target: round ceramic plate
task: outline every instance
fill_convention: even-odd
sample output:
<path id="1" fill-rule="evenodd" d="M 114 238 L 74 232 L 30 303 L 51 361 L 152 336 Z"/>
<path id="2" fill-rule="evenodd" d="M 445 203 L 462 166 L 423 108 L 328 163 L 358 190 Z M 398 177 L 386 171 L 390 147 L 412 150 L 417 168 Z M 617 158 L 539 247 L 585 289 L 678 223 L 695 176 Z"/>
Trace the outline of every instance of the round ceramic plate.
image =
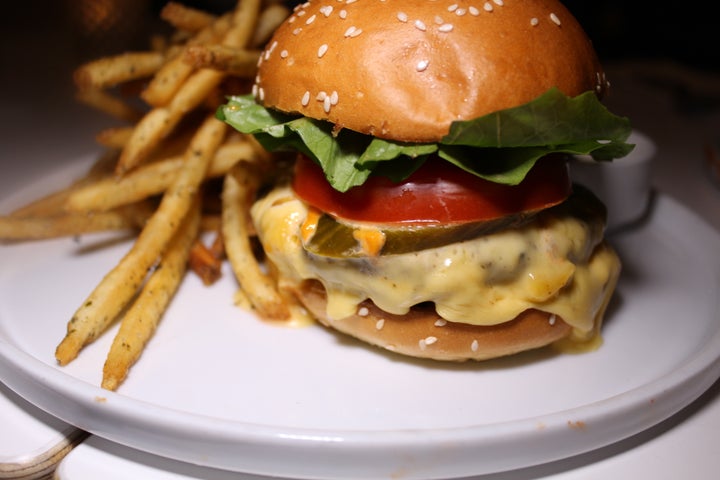
<path id="1" fill-rule="evenodd" d="M 95 235 L 46 241 L 0 245 L 0 374 L 3 382 L 34 404 L 69 423 L 116 442 L 159 455 L 230 470 L 274 476 L 321 479 L 365 478 L 446 479 L 525 467 L 564 458 L 607 445 L 655 425 L 691 403 L 720 376 L 720 256 L 720 235 L 671 199 L 657 194 L 645 223 L 610 238 L 623 260 L 624 270 L 606 320 L 603 346 L 595 352 L 573 355 L 543 350 L 482 363 L 449 364 L 407 359 L 359 343 L 316 326 L 292 328 L 261 321 L 231 303 L 236 284 L 229 270 L 215 286 L 205 287 L 192 274 L 187 277 L 150 344 L 117 393 L 98 388 L 103 364 L 117 325 L 65 367 L 56 366 L 53 354 L 66 329 L 66 322 L 96 284 L 129 248 L 133 239 L 122 235 Z M 3 212 L 24 199 L 36 197 L 81 170 L 84 160 L 59 170 L 0 203 Z"/>

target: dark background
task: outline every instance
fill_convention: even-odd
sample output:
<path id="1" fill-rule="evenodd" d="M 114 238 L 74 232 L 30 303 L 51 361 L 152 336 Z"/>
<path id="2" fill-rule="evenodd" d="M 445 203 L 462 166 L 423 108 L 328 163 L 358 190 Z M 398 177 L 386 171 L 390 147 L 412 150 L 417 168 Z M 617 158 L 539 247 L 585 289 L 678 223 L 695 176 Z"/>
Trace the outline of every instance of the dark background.
<path id="1" fill-rule="evenodd" d="M 674 60 L 697 68 L 716 71 L 720 69 L 720 35 L 718 31 L 718 17 L 712 13 L 714 2 L 682 2 L 663 0 L 651 2 L 620 0 L 591 1 L 585 0 L 564 0 L 565 5 L 575 14 L 593 41 L 600 57 L 604 62 L 638 58 L 653 59 L 660 58 Z M 4 38 L 9 33 L 21 29 L 49 40 L 52 33 L 63 29 L 75 32 L 76 44 L 68 46 L 76 49 L 81 60 L 125 48 L 147 48 L 147 29 L 162 29 L 163 25 L 156 20 L 165 0 L 26 0 L 21 2 L 4 2 L 0 17 L 0 24 Z M 234 6 L 236 0 L 186 0 L 181 3 L 211 11 L 222 11 Z M 22 44 L 13 44 L 1 48 L 23 48 Z M 87 22 L 94 16 L 99 17 L 94 24 Z M 103 10 L 114 11 L 110 14 L 101 14 Z M 82 28 L 84 35 L 77 35 Z M 3 63 L 3 72 L 8 67 Z"/>

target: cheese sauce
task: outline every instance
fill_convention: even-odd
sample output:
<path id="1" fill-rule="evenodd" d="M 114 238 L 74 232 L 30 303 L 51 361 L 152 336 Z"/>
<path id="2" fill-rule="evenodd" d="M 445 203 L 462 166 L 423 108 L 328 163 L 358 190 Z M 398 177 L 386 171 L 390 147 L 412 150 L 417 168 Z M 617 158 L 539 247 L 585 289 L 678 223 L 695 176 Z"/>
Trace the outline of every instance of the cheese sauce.
<path id="1" fill-rule="evenodd" d="M 301 227 L 308 213 L 307 208 L 288 187 L 280 186 L 252 206 L 252 217 L 268 258 L 278 269 L 285 286 L 295 285 L 307 279 L 319 279 L 326 288 L 328 300 L 327 313 L 330 318 L 339 319 L 355 313 L 359 303 L 369 298 L 380 308 L 393 314 L 404 314 L 414 305 L 423 302 L 433 302 L 439 315 L 449 321 L 480 325 L 493 325 L 511 320 L 526 309 L 535 308 L 558 315 L 573 328 L 573 338 L 586 341 L 594 336 L 618 277 L 620 263 L 615 253 L 602 242 L 602 232 L 573 216 L 539 219 L 520 228 L 502 231 L 467 241 L 410 253 L 359 258 L 333 258 L 312 256 L 302 247 Z"/>

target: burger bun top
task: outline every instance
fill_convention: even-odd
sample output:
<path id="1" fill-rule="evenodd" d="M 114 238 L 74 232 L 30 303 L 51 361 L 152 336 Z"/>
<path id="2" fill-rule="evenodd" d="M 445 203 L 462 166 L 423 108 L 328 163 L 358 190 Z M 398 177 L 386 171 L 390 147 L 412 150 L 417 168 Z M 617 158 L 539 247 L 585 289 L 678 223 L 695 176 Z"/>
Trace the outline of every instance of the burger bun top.
<path id="1" fill-rule="evenodd" d="M 336 126 L 387 139 L 411 142 L 434 142 L 447 135 L 451 121 L 471 119 L 528 102 L 554 87 L 571 97 L 592 89 L 601 97 L 608 85 L 590 40 L 571 13 L 557 0 L 497 0 L 489 2 L 388 0 L 359 0 L 354 2 L 311 1 L 299 6 L 277 30 L 261 56 L 254 92 L 259 101 L 267 107 L 331 122 Z"/>

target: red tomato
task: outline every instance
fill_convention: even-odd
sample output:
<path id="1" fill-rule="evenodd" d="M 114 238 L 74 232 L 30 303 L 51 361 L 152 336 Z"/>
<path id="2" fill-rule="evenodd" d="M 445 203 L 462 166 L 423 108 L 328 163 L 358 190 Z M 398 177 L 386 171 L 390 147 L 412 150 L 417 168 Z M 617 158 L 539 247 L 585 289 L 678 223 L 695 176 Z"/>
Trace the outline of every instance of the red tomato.
<path id="1" fill-rule="evenodd" d="M 424 224 L 431 223 L 459 223 L 488 220 L 516 213 L 543 209 L 564 201 L 570 193 L 571 183 L 566 162 L 555 157 L 539 160 L 522 182 L 516 186 L 509 186 L 488 181 L 468 173 L 446 161 L 436 157 L 429 159 L 405 181 L 396 184 L 386 177 L 372 176 L 362 185 L 343 193 L 331 188 L 318 164 L 300 154 L 296 162 L 293 188 L 299 197 L 313 207 L 337 217 L 349 220 L 382 223 Z"/>

